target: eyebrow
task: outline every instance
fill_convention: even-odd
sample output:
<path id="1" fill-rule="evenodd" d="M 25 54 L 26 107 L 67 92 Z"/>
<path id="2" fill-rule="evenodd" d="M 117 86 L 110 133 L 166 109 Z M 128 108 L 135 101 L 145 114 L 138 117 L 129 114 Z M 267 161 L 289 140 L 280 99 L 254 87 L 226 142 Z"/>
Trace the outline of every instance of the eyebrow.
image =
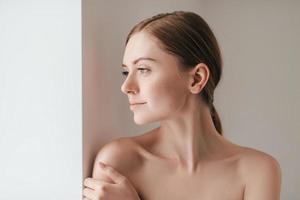
<path id="1" fill-rule="evenodd" d="M 132 62 L 133 66 L 134 65 L 140 61 L 143 60 L 147 60 L 155 62 L 158 62 L 156 59 L 148 57 L 141 57 L 137 59 Z M 124 64 L 122 64 L 123 69 L 124 67 L 128 67 Z"/>

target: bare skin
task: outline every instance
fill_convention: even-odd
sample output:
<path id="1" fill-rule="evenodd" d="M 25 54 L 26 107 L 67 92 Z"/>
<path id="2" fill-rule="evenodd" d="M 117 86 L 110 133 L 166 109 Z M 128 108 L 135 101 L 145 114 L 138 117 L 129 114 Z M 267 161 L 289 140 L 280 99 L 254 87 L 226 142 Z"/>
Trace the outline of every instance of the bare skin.
<path id="1" fill-rule="evenodd" d="M 184 199 L 189 200 L 203 199 L 208 200 L 254 200 L 258 199 L 275 200 L 280 200 L 280 182 L 281 184 L 280 168 L 278 162 L 270 155 L 254 149 L 237 145 L 223 138 L 224 146 L 221 150 L 203 158 L 199 163 L 194 171 L 190 171 L 177 160 L 167 157 L 160 152 L 163 152 L 163 147 L 159 145 L 162 131 L 158 128 L 150 131 L 142 135 L 131 137 L 126 137 L 115 140 L 105 145 L 98 154 L 96 158 L 93 173 L 93 178 L 111 182 L 110 178 L 106 174 L 102 172 L 97 163 L 100 161 L 107 163 L 127 178 L 136 190 L 141 200 L 164 200 L 169 199 L 180 200 Z M 138 200 L 133 197 L 132 200 Z"/>
<path id="2" fill-rule="evenodd" d="M 169 158 L 161 155 L 162 149 L 158 144 L 159 130 L 155 129 L 155 130 L 141 136 L 134 137 L 133 140 L 138 144 L 136 147 L 138 154 L 142 155 L 143 161 L 139 169 L 130 174 L 130 178 L 134 183 L 142 199 L 146 200 L 151 199 L 161 200 L 166 199 L 178 200 L 185 199 L 206 199 L 243 200 L 244 184 L 240 172 L 238 164 L 243 148 L 224 140 L 224 148 L 221 149 L 208 156 L 201 158 L 193 170 L 189 170 L 186 166 L 176 159 Z"/>
<path id="3" fill-rule="evenodd" d="M 105 145 L 97 155 L 93 171 L 93 178 L 109 181 L 109 177 L 102 173 L 98 165 L 99 160 L 111 166 L 128 178 L 133 185 L 142 200 L 194 200 L 198 199 L 209 200 L 279 200 L 280 184 L 280 170 L 279 165 L 273 157 L 257 150 L 237 145 L 229 141 L 219 134 L 214 125 L 209 108 L 199 96 L 206 84 L 211 73 L 205 63 L 200 63 L 190 70 L 185 72 L 180 71 L 178 60 L 172 55 L 159 48 L 159 42 L 148 34 L 143 32 L 133 34 L 126 46 L 123 62 L 123 66 L 129 74 L 121 87 L 121 91 L 127 95 L 130 103 L 144 103 L 132 108 L 135 124 L 145 124 L 153 122 L 160 122 L 160 127 L 138 136 L 119 139 Z M 151 57 L 156 61 L 142 60 L 133 62 L 142 57 Z"/>

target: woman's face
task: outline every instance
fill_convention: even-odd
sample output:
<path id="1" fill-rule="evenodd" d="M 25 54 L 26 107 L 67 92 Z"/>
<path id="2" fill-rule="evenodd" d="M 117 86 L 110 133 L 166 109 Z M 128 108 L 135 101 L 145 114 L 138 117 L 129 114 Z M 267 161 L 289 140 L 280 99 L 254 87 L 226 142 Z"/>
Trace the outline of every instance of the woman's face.
<path id="1" fill-rule="evenodd" d="M 129 108 L 134 112 L 134 119 L 135 123 L 140 124 L 150 123 L 160 121 L 171 117 L 183 108 L 189 93 L 187 83 L 186 74 L 179 71 L 177 60 L 174 56 L 160 49 L 155 38 L 144 32 L 140 32 L 134 34 L 127 43 L 123 59 L 123 74 L 127 77 L 121 87 L 121 91 L 127 95 L 130 103 L 144 103 Z M 140 59 L 141 58 L 150 58 L 155 60 Z M 140 60 L 135 63 L 138 58 Z"/>

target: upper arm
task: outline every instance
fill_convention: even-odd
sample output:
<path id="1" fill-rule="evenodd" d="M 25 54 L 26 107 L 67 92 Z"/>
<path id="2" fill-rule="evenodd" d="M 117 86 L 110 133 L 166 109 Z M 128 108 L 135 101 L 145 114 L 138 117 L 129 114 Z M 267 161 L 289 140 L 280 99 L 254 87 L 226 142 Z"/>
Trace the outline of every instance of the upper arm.
<path id="1" fill-rule="evenodd" d="M 94 162 L 93 169 L 92 177 L 98 179 L 103 179 L 107 181 L 111 181 L 110 180 L 104 173 L 103 174 L 100 167 L 98 163 L 100 161 L 104 163 L 109 165 L 122 174 L 126 176 L 129 172 L 136 160 L 136 157 L 132 147 L 133 147 L 133 143 L 127 139 L 120 138 L 120 139 L 115 140 L 110 142 L 106 144 L 101 148 L 97 154 Z"/>
<path id="2" fill-rule="evenodd" d="M 281 178 L 281 169 L 279 164 L 277 160 L 273 157 L 267 154 L 263 153 L 254 155 L 248 157 L 244 163 L 245 187 L 244 200 L 280 200 Z"/>

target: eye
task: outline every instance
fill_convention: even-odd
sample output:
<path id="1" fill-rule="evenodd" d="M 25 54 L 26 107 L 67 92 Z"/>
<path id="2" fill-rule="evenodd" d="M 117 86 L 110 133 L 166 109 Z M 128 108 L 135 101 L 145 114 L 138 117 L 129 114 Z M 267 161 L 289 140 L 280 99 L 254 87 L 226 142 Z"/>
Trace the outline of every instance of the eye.
<path id="1" fill-rule="evenodd" d="M 148 72 L 149 71 L 151 71 L 149 69 L 145 68 L 138 68 L 139 72 L 140 70 L 142 74 L 144 74 Z M 122 71 L 122 75 L 125 76 L 129 75 L 128 74 L 128 71 Z"/>
<path id="2" fill-rule="evenodd" d="M 122 75 L 125 76 L 129 75 L 128 74 L 128 72 L 126 71 L 122 71 Z"/>
<path id="3" fill-rule="evenodd" d="M 148 69 L 146 68 L 139 68 L 137 69 L 143 73 L 143 74 L 151 70 Z"/>

